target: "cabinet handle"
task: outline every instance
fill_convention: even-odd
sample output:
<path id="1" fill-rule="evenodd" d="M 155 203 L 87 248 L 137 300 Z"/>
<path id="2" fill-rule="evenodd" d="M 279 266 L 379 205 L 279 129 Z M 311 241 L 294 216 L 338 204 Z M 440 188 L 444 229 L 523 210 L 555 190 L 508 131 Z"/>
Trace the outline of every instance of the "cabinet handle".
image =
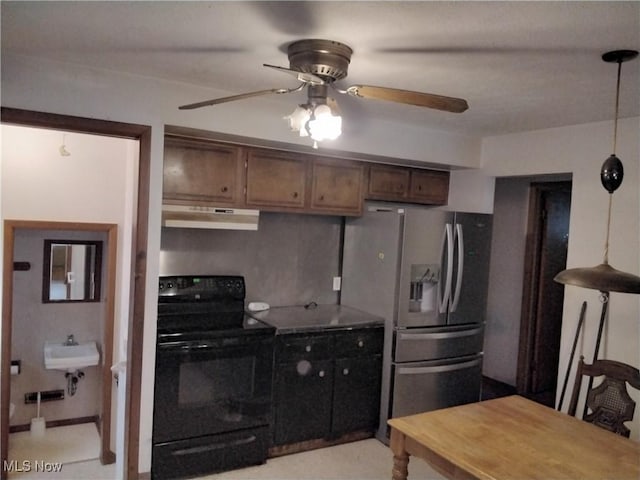
<path id="1" fill-rule="evenodd" d="M 318 374 L 320 378 L 321 377 L 324 377 L 325 375 L 325 374 L 324 370 L 320 370 Z"/>
<path id="2" fill-rule="evenodd" d="M 420 185 L 418 185 L 418 190 L 421 191 L 422 190 L 422 186 Z"/>
<path id="3" fill-rule="evenodd" d="M 226 193 L 228 191 L 228 187 L 224 186 L 221 189 L 222 192 Z"/>
<path id="4" fill-rule="evenodd" d="M 311 352 L 312 349 L 311 345 L 306 345 L 305 347 L 305 351 L 307 352 Z"/>
<path id="5" fill-rule="evenodd" d="M 364 346 L 364 342 L 361 340 L 359 340 L 357 344 L 358 347 L 361 348 Z"/>
<path id="6" fill-rule="evenodd" d="M 292 198 L 297 198 L 298 196 L 298 192 L 293 192 L 292 196 L 294 197 Z"/>
<path id="7" fill-rule="evenodd" d="M 324 201 L 324 195 L 321 195 L 319 198 L 320 201 Z"/>
<path id="8" fill-rule="evenodd" d="M 342 373 L 344 374 L 342 375 L 346 375 L 345 376 L 349 374 L 349 370 L 348 368 L 344 368 Z"/>

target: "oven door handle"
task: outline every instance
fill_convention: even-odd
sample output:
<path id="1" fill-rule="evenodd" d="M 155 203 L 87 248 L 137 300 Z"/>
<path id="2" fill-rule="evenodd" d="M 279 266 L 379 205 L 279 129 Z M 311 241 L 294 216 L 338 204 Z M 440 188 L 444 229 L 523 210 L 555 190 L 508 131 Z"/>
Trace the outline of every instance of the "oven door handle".
<path id="1" fill-rule="evenodd" d="M 218 343 L 211 343 L 200 341 L 195 342 L 176 342 L 158 343 L 157 349 L 163 351 L 177 351 L 181 352 L 196 351 L 208 350 L 216 348 L 220 348 L 222 345 Z"/>

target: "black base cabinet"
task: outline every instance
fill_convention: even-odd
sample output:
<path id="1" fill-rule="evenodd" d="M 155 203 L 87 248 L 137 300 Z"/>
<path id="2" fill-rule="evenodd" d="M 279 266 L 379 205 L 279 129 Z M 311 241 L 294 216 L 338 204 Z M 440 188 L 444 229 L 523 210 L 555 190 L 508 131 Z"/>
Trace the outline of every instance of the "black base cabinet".
<path id="1" fill-rule="evenodd" d="M 335 361 L 332 422 L 331 423 L 331 434 L 337 435 L 364 430 L 372 431 L 376 430 L 379 420 L 379 407 L 381 383 L 381 355 L 375 355 L 370 357 L 352 358 L 342 358 Z"/>
<path id="2" fill-rule="evenodd" d="M 374 431 L 378 426 L 382 362 L 383 326 L 300 334 L 285 334 L 276 337 L 273 445 L 280 446 L 318 439 L 333 439 L 349 433 L 361 431 Z"/>
<path id="3" fill-rule="evenodd" d="M 285 364 L 278 366 L 278 371 L 276 383 L 276 392 L 274 442 L 277 445 L 296 443 L 313 438 L 323 438 L 329 435 L 331 426 L 332 381 L 333 375 L 331 361 L 327 360 L 314 361 L 308 368 L 305 363 L 301 368 L 308 369 L 302 372 L 296 364 Z"/>

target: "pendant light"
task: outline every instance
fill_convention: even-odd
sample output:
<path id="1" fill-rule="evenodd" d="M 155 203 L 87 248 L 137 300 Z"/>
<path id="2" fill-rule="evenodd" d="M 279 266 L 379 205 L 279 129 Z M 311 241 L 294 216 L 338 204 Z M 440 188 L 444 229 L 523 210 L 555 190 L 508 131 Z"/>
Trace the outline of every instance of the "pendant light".
<path id="1" fill-rule="evenodd" d="M 592 362 L 597 360 L 608 307 L 610 291 L 640 294 L 640 277 L 611 267 L 608 262 L 609 241 L 613 192 L 618 189 L 622 182 L 624 174 L 623 166 L 621 161 L 616 154 L 617 131 L 621 70 L 622 63 L 638 57 L 638 51 L 632 50 L 618 50 L 608 52 L 602 55 L 602 60 L 609 63 L 617 63 L 618 67 L 615 102 L 614 130 L 613 135 L 613 152 L 604 162 L 601 168 L 600 176 L 602 185 L 609 192 L 609 201 L 606 236 L 603 263 L 594 267 L 576 268 L 563 270 L 554 277 L 555 282 L 564 284 L 599 290 L 602 307 Z M 583 323 L 586 303 L 584 301 L 573 344 L 575 348 Z M 568 363 L 564 385 L 566 386 L 569 376 L 573 360 L 573 351 Z M 561 411 L 564 392 L 564 386 L 557 408 Z M 594 380 L 590 377 L 588 387 L 590 391 Z M 583 416 L 587 411 L 587 406 L 585 401 Z"/>
<path id="2" fill-rule="evenodd" d="M 594 267 L 568 269 L 561 272 L 554 278 L 555 282 L 598 290 L 602 292 L 616 292 L 640 294 L 640 277 L 635 275 L 617 270 L 609 265 L 608 258 L 610 228 L 613 192 L 622 184 L 624 172 L 622 163 L 616 154 L 617 128 L 618 119 L 621 67 L 623 62 L 634 59 L 638 56 L 638 51 L 632 50 L 617 50 L 603 54 L 602 59 L 606 62 L 618 64 L 618 70 L 615 103 L 615 114 L 613 140 L 613 152 L 603 163 L 600 174 L 603 187 L 609 192 L 609 203 L 603 263 Z"/>

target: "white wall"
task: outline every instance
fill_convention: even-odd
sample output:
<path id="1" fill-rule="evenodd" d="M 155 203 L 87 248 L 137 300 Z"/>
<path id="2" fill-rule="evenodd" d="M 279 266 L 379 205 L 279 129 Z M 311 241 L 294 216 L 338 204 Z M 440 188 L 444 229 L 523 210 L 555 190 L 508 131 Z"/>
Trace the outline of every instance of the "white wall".
<path id="1" fill-rule="evenodd" d="M 493 231 L 491 249 L 491 263 L 484 346 L 483 375 L 513 386 L 516 385 L 521 309 L 524 266 L 528 212 L 528 202 L 530 178 L 523 179 L 509 178 L 496 180 Z"/>
<path id="2" fill-rule="evenodd" d="M 478 169 L 453 170 L 450 175 L 450 184 L 448 204 L 445 209 L 449 211 L 457 211 L 477 213 L 493 213 L 494 205 L 494 195 L 495 177 L 487 175 L 483 170 Z"/>
<path id="3" fill-rule="evenodd" d="M 608 194 L 601 185 L 599 174 L 602 163 L 611 153 L 613 122 L 596 123 L 487 138 L 483 139 L 482 156 L 482 168 L 488 175 L 505 176 L 571 172 L 573 176 L 570 229 L 567 268 L 594 266 L 602 262 L 608 205 Z M 609 262 L 613 267 L 638 275 L 640 268 L 640 146 L 638 135 L 640 128 L 640 117 L 619 121 L 617 154 L 624 163 L 625 175 L 622 185 L 613 197 Z M 611 293 L 609 324 L 604 334 L 599 357 L 613 359 L 638 366 L 640 362 L 640 296 L 620 293 Z M 578 346 L 577 355 L 584 354 L 590 362 L 593 352 L 601 308 L 598 291 L 566 286 L 559 371 L 560 383 L 565 372 L 582 301 L 588 302 L 584 336 Z M 631 436 L 637 439 L 640 434 L 640 415 L 636 415 Z"/>

